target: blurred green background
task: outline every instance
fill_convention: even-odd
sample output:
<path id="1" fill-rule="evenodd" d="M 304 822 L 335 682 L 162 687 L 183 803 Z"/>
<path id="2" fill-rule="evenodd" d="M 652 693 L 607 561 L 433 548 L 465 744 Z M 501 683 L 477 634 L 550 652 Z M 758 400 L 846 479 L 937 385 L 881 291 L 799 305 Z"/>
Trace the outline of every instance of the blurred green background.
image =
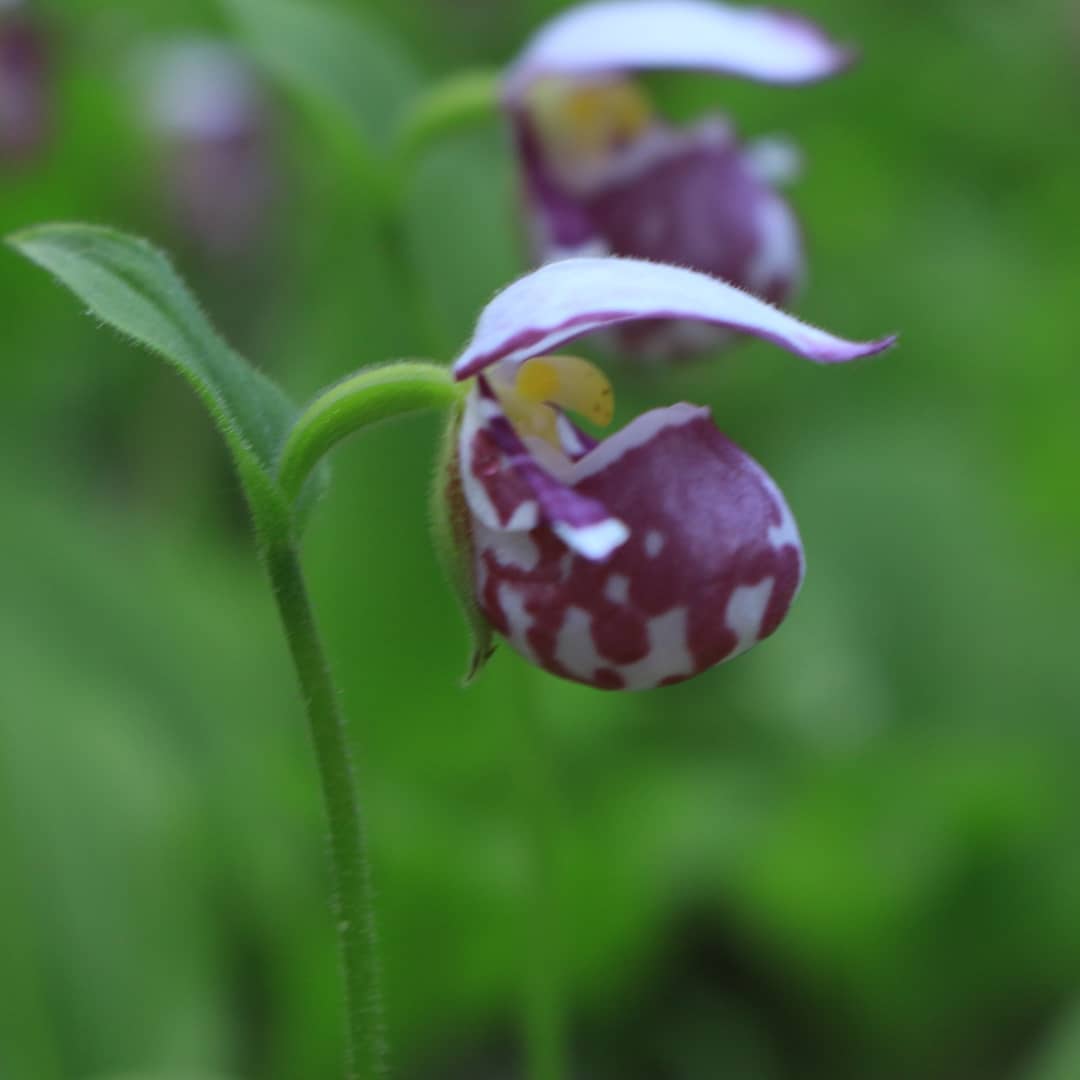
<path id="1" fill-rule="evenodd" d="M 854 73 L 814 89 L 785 90 L 689 76 L 651 80 L 672 113 L 730 108 L 744 134 L 790 133 L 807 151 L 808 173 L 792 194 L 808 229 L 813 277 L 796 310 L 852 338 L 900 329 L 902 348 L 878 362 L 825 371 L 759 344 L 657 378 L 612 365 L 623 422 L 641 408 L 682 398 L 712 405 L 719 424 L 770 468 L 799 518 L 809 558 L 808 583 L 783 631 L 754 653 L 683 686 L 635 696 L 604 695 L 528 672 L 502 651 L 475 687 L 461 691 L 465 637 L 426 536 L 426 499 L 439 423 L 428 417 L 377 430 L 336 453 L 336 481 L 312 526 L 305 560 L 354 729 L 373 847 L 394 1058 L 403 1078 L 485 1080 L 518 1076 L 517 998 L 527 924 L 517 781 L 523 708 L 535 709 L 549 729 L 562 818 L 560 880 L 576 1062 L 594 1080 L 1080 1077 L 1080 677 L 1074 612 L 1080 599 L 1076 310 L 1080 286 L 1080 9 L 1064 0 L 807 0 L 803 10 L 864 51 Z M 227 460 L 203 412 L 177 377 L 95 326 L 42 273 L 1 252 L 0 381 L 0 1075 L 6 1080 L 314 1080 L 337 1075 L 339 1021 L 320 806 L 297 694 Z M 403 188 L 406 226 L 390 235 L 334 142 L 266 72 L 266 161 L 278 177 L 256 236 L 239 252 L 202 247 L 167 208 L 168 155 L 146 134 L 137 59 L 149 45 L 198 32 L 248 47 L 252 41 L 209 0 L 44 0 L 28 7 L 47 37 L 54 108 L 52 132 L 36 156 L 0 168 L 0 233 L 47 220 L 90 220 L 145 234 L 168 249 L 230 340 L 302 398 L 360 365 L 402 355 L 454 356 L 484 299 L 523 268 L 506 134 L 492 122 L 447 137 L 421 156 Z M 463 67 L 499 67 L 558 3 L 499 0 L 343 1 L 401 85 L 424 86 Z"/>

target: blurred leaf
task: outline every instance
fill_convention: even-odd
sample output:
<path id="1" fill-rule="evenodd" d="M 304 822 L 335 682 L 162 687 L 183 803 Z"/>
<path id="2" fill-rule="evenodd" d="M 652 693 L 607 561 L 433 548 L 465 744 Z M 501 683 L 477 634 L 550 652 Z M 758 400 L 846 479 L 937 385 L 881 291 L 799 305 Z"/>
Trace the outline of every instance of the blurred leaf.
<path id="1" fill-rule="evenodd" d="M 1052 1031 L 1046 1045 L 1037 1056 L 1034 1064 L 1020 1072 L 1020 1080 L 1072 1080 L 1080 1075 L 1080 1007 L 1073 1006 Z"/>
<path id="2" fill-rule="evenodd" d="M 496 289 L 520 274 L 523 267 L 520 242 L 523 229 L 513 172 L 513 160 L 500 129 L 484 125 L 433 145 L 418 165 L 409 188 L 406 207 L 410 256 L 419 288 L 430 301 L 433 326 L 443 355 L 453 354 L 470 333 L 477 314 Z"/>
<path id="3" fill-rule="evenodd" d="M 194 1072 L 170 1072 L 144 1071 L 132 1073 L 112 1074 L 107 1076 L 95 1077 L 94 1080 L 232 1080 L 222 1073 Z"/>
<path id="4" fill-rule="evenodd" d="M 790 1077 L 1078 1077 L 1072 1021 L 1080 968 L 1080 861 L 1074 857 L 1080 684 L 1075 671 L 1078 369 L 1071 316 L 1080 238 L 1076 4 L 915 0 L 906 6 L 821 0 L 813 14 L 865 56 L 848 76 L 790 93 L 686 74 L 663 79 L 657 107 L 669 120 L 723 108 L 746 138 L 781 130 L 797 137 L 811 163 L 795 200 L 812 255 L 806 317 L 853 333 L 900 326 L 907 346 L 887 362 L 828 374 L 750 346 L 703 365 L 621 374 L 622 415 L 680 398 L 713 405 L 720 425 L 770 467 L 794 505 L 811 561 L 806 588 L 785 628 L 758 651 L 684 686 L 627 699 L 537 678 L 531 691 L 556 732 L 567 813 L 566 926 L 581 1049 L 597 1077 L 641 1075 L 644 1048 L 708 1054 L 692 1075 L 745 1075 L 747 1037 L 765 1031 Z M 125 352 L 60 308 L 44 277 L 0 259 L 10 312 L 5 324 L 4 537 L 0 561 L 0 759 L 13 752 L 2 785 L 18 785 L 6 856 L 0 1075 L 37 1080 L 48 1068 L 31 1042 L 55 1044 L 63 1076 L 89 1080 L 137 1070 L 170 1080 L 211 1067 L 265 1080 L 335 1076 L 337 1045 L 334 944 L 326 915 L 319 806 L 284 653 L 262 584 L 220 520 L 199 520 L 182 543 L 121 462 L 142 435 L 124 422 L 154 423 L 145 380 L 124 377 Z M 429 549 L 423 502 L 437 420 L 422 416 L 341 451 L 342 483 L 309 536 L 306 561 L 347 701 L 372 721 L 353 730 L 365 764 L 391 1016 L 404 1075 L 481 1075 L 481 1069 L 436 1070 L 434 1059 L 507 1038 L 521 926 L 511 760 L 520 692 L 510 657 L 499 657 L 468 695 L 448 691 L 459 666 L 457 623 Z M 418 287 L 447 357 L 469 332 L 480 304 L 522 268 L 518 190 L 502 125 L 484 123 L 428 142 L 405 194 L 417 284 L 388 269 L 393 250 L 348 161 L 324 141 L 335 119 L 340 149 L 381 178 L 362 114 L 306 93 L 323 126 L 277 128 L 291 167 L 262 299 L 239 295 L 233 262 L 214 265 L 196 291 L 305 397 L 359 364 L 412 353 Z M 207 0 L 40 0 L 59 41 L 57 123 L 50 153 L 0 177 L 0 235 L 45 220 L 105 220 L 138 234 L 161 195 L 115 81 L 116 60 L 136 33 L 215 27 Z M 539 20 L 572 0 L 323 0 L 409 36 L 433 73 L 501 65 Z M 687 908 L 734 951 L 682 947 Z M 362 102 L 398 148 L 406 115 L 375 95 Z M 219 485 L 198 460 L 177 454 L 176 474 L 194 488 Z M 695 1041 L 702 978 L 717 990 L 705 1044 Z M 611 1015 L 616 1067 L 590 1032 L 596 1012 Z M 274 0 L 247 0 L 245 26 L 268 18 Z"/>
<path id="5" fill-rule="evenodd" d="M 465 71 L 438 84 L 416 101 L 404 117 L 399 138 L 399 150 L 405 162 L 410 162 L 430 144 L 450 134 L 498 116 L 499 106 L 499 73 L 488 71 Z"/>
<path id="6" fill-rule="evenodd" d="M 259 499 L 270 493 L 275 454 L 295 415 L 295 409 L 278 386 L 251 366 L 218 336 L 165 255 L 146 242 L 106 228 L 76 224 L 56 224 L 28 229 L 9 238 L 11 246 L 45 269 L 89 305 L 90 313 L 175 366 L 201 396 L 226 440 L 251 498 Z"/>
<path id="7" fill-rule="evenodd" d="M 419 77 L 407 55 L 389 35 L 354 9 L 348 12 L 315 2 L 292 0 L 222 0 L 259 61 L 338 132 L 347 132 L 357 150 L 368 157 L 388 149 L 395 135 L 403 108 L 419 87 Z"/>

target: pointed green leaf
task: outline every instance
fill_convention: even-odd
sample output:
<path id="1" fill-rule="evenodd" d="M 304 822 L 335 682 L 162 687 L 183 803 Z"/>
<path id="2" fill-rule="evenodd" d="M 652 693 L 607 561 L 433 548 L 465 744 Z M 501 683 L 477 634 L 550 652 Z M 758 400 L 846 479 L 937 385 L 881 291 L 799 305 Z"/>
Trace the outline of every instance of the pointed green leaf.
<path id="1" fill-rule="evenodd" d="M 144 241 L 106 228 L 77 224 L 56 224 L 30 228 L 9 238 L 8 244 L 52 274 L 88 306 L 89 312 L 128 338 L 155 353 L 177 368 L 204 401 L 226 440 L 256 513 L 266 507 L 253 504 L 270 496 L 275 486 L 272 479 L 276 455 L 296 415 L 296 409 L 279 387 L 228 346 L 215 331 L 165 255 Z"/>
<path id="2" fill-rule="evenodd" d="M 345 127 L 361 149 L 369 155 L 390 149 L 401 113 L 421 83 L 414 66 L 394 38 L 355 9 L 348 11 L 330 6 L 323 0 L 222 0 L 258 61 L 287 87 L 337 127 Z"/>

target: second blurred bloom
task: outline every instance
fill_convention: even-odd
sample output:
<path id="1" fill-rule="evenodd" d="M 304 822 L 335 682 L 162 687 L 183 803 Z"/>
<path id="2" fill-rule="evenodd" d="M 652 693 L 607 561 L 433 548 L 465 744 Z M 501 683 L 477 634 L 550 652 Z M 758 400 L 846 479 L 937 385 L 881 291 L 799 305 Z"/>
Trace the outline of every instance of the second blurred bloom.
<path id="1" fill-rule="evenodd" d="M 567 11 L 538 32 L 511 67 L 504 82 L 504 103 L 511 121 L 520 163 L 534 260 L 540 263 L 574 254 L 615 254 L 688 267 L 729 282 L 771 302 L 786 303 L 804 275 L 802 234 L 792 210 L 775 186 L 799 172 L 798 152 L 776 140 L 743 145 L 726 117 L 714 115 L 681 129 L 659 117 L 632 74 L 649 69 L 698 70 L 780 84 L 805 84 L 834 75 L 846 67 L 851 57 L 815 26 L 799 17 L 764 9 L 740 9 L 707 0 L 596 0 Z M 619 351 L 654 360 L 688 355 L 723 342 L 724 334 L 689 324 L 661 320 L 619 330 Z"/>

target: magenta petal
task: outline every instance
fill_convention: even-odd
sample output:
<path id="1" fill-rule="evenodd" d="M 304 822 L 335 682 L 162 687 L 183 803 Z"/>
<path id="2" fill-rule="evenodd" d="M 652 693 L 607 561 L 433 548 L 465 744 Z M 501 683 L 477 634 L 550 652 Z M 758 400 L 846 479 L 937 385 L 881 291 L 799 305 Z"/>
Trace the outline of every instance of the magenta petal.
<path id="1" fill-rule="evenodd" d="M 486 381 L 481 378 L 467 403 L 459 439 L 459 454 L 465 498 L 473 514 L 486 529 L 511 533 L 528 531 L 542 522 L 576 552 L 589 560 L 602 560 L 627 539 L 626 525 L 612 516 L 603 503 L 574 491 L 545 468 L 511 425 Z"/>
<path id="2" fill-rule="evenodd" d="M 573 254 L 596 254 L 597 235 L 586 209 L 579 200 L 563 190 L 549 173 L 539 142 L 529 123 L 519 116 L 515 119 L 514 134 L 524 181 L 523 194 L 530 231 L 531 245 L 536 262 L 543 262 Z"/>
<path id="3" fill-rule="evenodd" d="M 580 557 L 545 525 L 515 537 L 482 529 L 475 534 L 478 602 L 490 621 L 522 655 L 557 675 L 603 688 L 645 689 L 686 679 L 753 646 L 778 628 L 800 586 L 805 565 L 796 524 L 779 490 L 760 466 L 716 429 L 707 410 L 683 404 L 646 413 L 583 458 L 570 472 L 574 492 L 603 504 L 629 526 L 630 537 L 602 564 Z"/>
<path id="4" fill-rule="evenodd" d="M 547 353 L 590 332 L 643 319 L 680 319 L 742 331 L 773 342 L 794 353 L 820 363 L 844 362 L 880 352 L 895 342 L 895 335 L 863 344 L 849 341 L 819 330 L 726 283 L 694 271 L 632 259 L 602 258 L 574 258 L 551 263 L 521 278 L 494 297 L 481 314 L 473 338 L 454 365 L 455 378 L 464 379 L 503 359 L 516 364 L 530 357 Z"/>
<path id="5" fill-rule="evenodd" d="M 724 122 L 713 118 L 686 129 L 657 129 L 644 139 L 582 200 L 594 229 L 612 254 L 691 268 L 727 282 L 776 304 L 786 301 L 803 273 L 802 235 L 788 204 L 754 173 L 750 157 Z"/>
<path id="6" fill-rule="evenodd" d="M 507 75 L 506 99 L 515 104 L 535 80 L 548 76 L 583 77 L 646 69 L 678 69 L 706 71 L 780 84 L 801 84 L 826 78 L 846 68 L 853 54 L 830 41 L 825 32 L 804 17 L 765 8 L 734 7 L 711 0 L 598 0 L 572 8 L 543 27 L 531 40 Z"/>

